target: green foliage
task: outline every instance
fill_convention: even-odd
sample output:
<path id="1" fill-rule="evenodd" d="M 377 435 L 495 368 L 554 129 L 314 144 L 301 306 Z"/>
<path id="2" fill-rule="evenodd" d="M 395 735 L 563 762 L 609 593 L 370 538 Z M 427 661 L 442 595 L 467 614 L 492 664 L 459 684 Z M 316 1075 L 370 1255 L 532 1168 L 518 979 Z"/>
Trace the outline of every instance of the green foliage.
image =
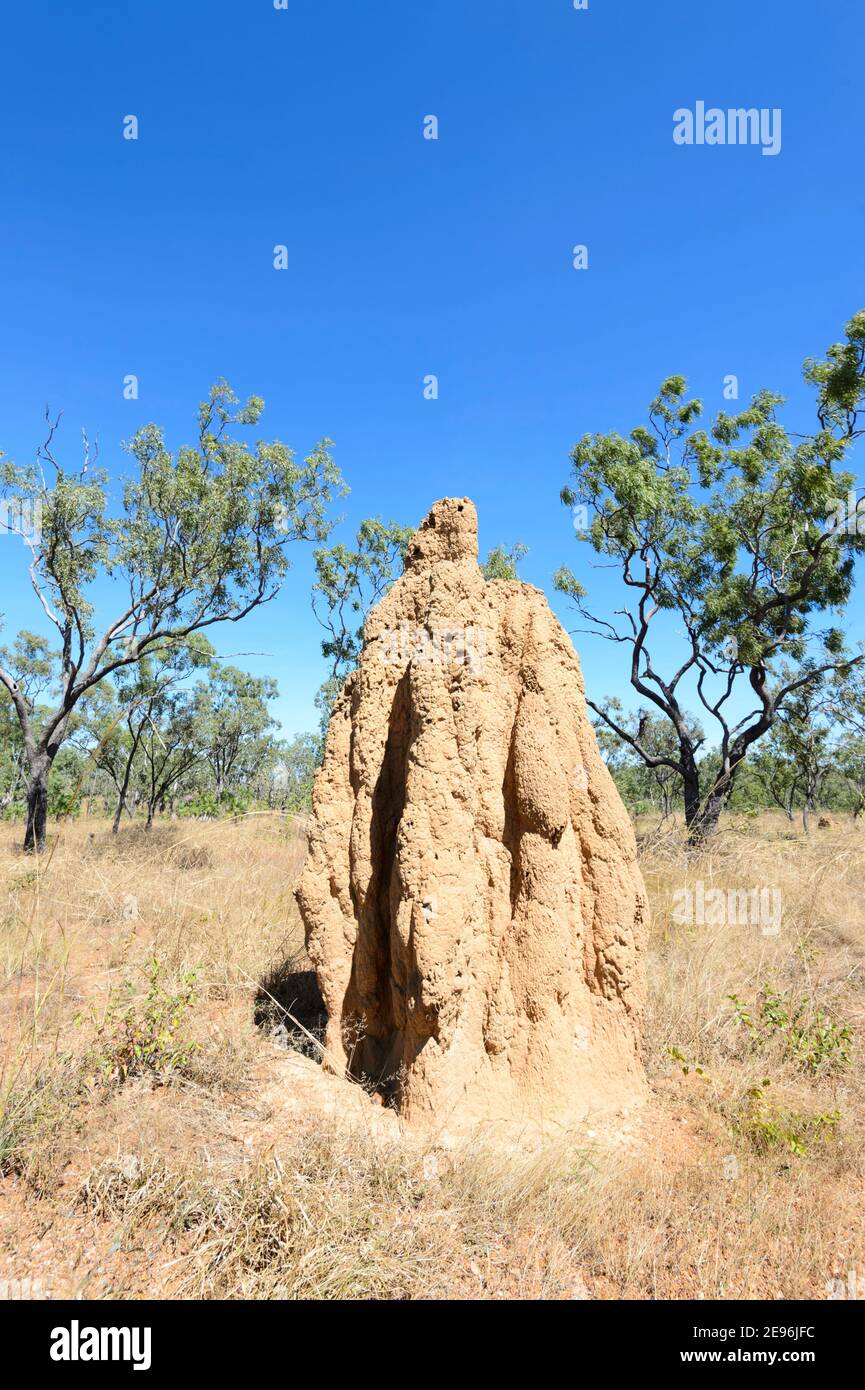
<path id="1" fill-rule="evenodd" d="M 710 1081 L 709 1077 L 702 1066 L 688 1059 L 676 1045 L 670 1045 L 667 1050 L 669 1055 L 680 1067 L 684 1075 L 688 1075 L 692 1071 L 706 1082 Z"/>
<path id="2" fill-rule="evenodd" d="M 193 971 L 182 975 L 175 986 L 169 987 L 165 980 L 163 967 L 155 959 L 150 966 L 147 991 L 142 999 L 136 992 L 135 983 L 127 978 L 118 997 L 111 1002 L 104 1018 L 97 1026 L 95 1041 L 87 1058 L 95 1079 L 102 1084 L 122 1084 L 132 1077 L 145 1076 L 163 1082 L 173 1074 L 182 1074 L 190 1065 L 201 1045 L 185 1036 L 183 1029 L 187 1014 L 196 1001 L 196 975 Z"/>
<path id="3" fill-rule="evenodd" d="M 865 533 L 827 525 L 827 519 L 854 482 L 844 465 L 853 442 L 863 433 L 859 420 L 865 380 L 865 310 L 847 323 L 847 343 L 831 347 L 824 362 L 805 364 L 805 378 L 817 388 L 818 427 L 810 436 L 788 432 L 779 419 L 782 397 L 763 389 L 735 416 L 721 412 L 708 430 L 693 427 L 703 411 L 700 401 L 687 398 L 684 377 L 667 377 L 649 408 L 648 422 L 628 434 L 585 434 L 572 451 L 572 480 L 560 494 L 565 505 L 582 508 L 588 523 L 578 528 L 598 554 L 620 569 L 629 603 L 610 619 L 592 614 L 583 587 L 566 567 L 557 572 L 556 587 L 571 597 L 592 631 L 620 645 L 627 654 L 633 688 L 670 723 L 679 748 L 672 763 L 683 783 L 686 815 L 696 834 L 714 825 L 750 747 L 770 729 L 787 696 L 825 672 L 849 669 L 854 658 L 844 655 L 841 635 L 834 627 L 818 628 L 819 620 L 843 608 L 852 590 L 855 557 L 865 549 Z M 701 781 L 680 693 L 688 686 L 718 730 L 718 770 L 708 787 Z M 670 633 L 673 615 L 680 627 L 684 645 L 665 672 L 653 635 Z M 744 681 L 757 709 L 735 724 L 725 714 L 734 692 Z M 609 727 L 651 765 L 652 754 L 608 713 L 593 705 Z M 778 670 L 785 660 L 797 670 L 787 679 Z"/>
<path id="4" fill-rule="evenodd" d="M 224 817 L 241 816 L 250 811 L 254 803 L 252 796 L 240 790 L 223 791 L 219 798 L 213 789 L 202 791 L 185 800 L 177 809 L 177 813 L 180 818 L 198 818 L 217 819 Z"/>
<path id="5" fill-rule="evenodd" d="M 502 546 L 497 546 L 489 552 L 486 560 L 481 566 L 482 573 L 487 581 L 498 580 L 515 580 L 519 579 L 518 570 L 519 564 L 528 552 L 528 546 L 522 543 L 516 543 L 508 549 Z"/>
<path id="6" fill-rule="evenodd" d="M 600 750 L 616 781 L 623 798 L 634 814 L 639 814 L 637 806 L 647 811 L 658 806 L 666 818 L 680 801 L 681 785 L 673 764 L 677 754 L 677 743 L 675 731 L 668 721 L 645 708 L 626 714 L 619 699 L 607 699 L 601 706 L 605 716 L 611 717 L 639 743 L 645 756 L 636 757 L 630 744 L 624 742 L 610 730 L 603 717 L 593 723 Z M 703 740 L 702 730 L 695 719 L 688 715 L 688 725 L 693 735 L 695 748 L 699 748 Z"/>
<path id="7" fill-rule="evenodd" d="M 365 519 L 359 526 L 353 548 L 342 543 L 315 550 L 316 581 L 312 593 L 313 612 L 329 636 L 322 641 L 322 654 L 331 664 L 331 675 L 342 682 L 356 663 L 361 650 L 364 618 L 402 571 L 412 530 L 395 522 L 384 523 L 379 519 Z"/>
<path id="8" fill-rule="evenodd" d="M 282 747 L 281 774 L 276 790 L 281 796 L 286 809 L 293 812 L 304 812 L 310 809 L 314 777 L 321 760 L 322 750 L 321 740 L 317 735 L 307 733 L 298 735 Z"/>
<path id="9" fill-rule="evenodd" d="M 196 737 L 212 772 L 217 802 L 228 796 L 230 783 L 251 784 L 266 759 L 274 752 L 272 733 L 276 726 L 267 706 L 279 694 L 276 681 L 268 677 L 255 677 L 235 667 L 220 667 L 214 663 L 207 683 L 196 688 L 195 709 Z"/>
<path id="10" fill-rule="evenodd" d="M 737 1019 L 750 1033 L 755 1047 L 760 1047 L 773 1040 L 780 1040 L 786 1057 L 813 1075 L 821 1071 L 842 1071 L 849 1065 L 852 1032 L 849 1026 L 833 1020 L 821 1008 L 814 1009 L 805 998 L 790 1001 L 764 982 L 754 1012 L 738 995 L 729 994 Z"/>
<path id="11" fill-rule="evenodd" d="M 758 1153 L 766 1153 L 776 1148 L 784 1148 L 797 1157 L 804 1158 L 816 1148 L 836 1139 L 841 1119 L 840 1111 L 823 1112 L 807 1115 L 787 1108 L 770 1100 L 766 1093 L 771 1084 L 770 1078 L 764 1078 L 760 1084 L 750 1087 L 743 1103 L 734 1117 L 734 1128 L 743 1135 Z"/>
<path id="12" fill-rule="evenodd" d="M 277 594 L 290 566 L 286 548 L 295 541 L 325 542 L 332 528 L 326 513 L 334 495 L 346 490 L 324 439 L 301 464 L 281 441 L 249 443 L 235 432 L 257 425 L 264 403 L 253 395 L 242 407 L 226 382 L 219 381 L 198 409 L 198 442 L 172 453 L 155 423 L 138 430 L 126 447 L 137 469 L 124 485 L 120 509 L 112 513 L 107 474 L 94 468 L 86 440 L 83 462 L 69 471 L 55 455 L 53 423 L 33 465 L 19 467 L 6 458 L 0 462 L 0 495 L 41 508 L 41 534 L 30 539 L 30 578 L 43 612 L 58 632 L 57 653 L 33 646 L 41 641 L 24 632 L 13 650 L 0 655 L 0 683 L 11 698 L 26 747 L 30 787 L 44 792 L 55 757 L 71 731 L 75 708 L 108 677 L 152 659 L 169 643 L 185 643 L 217 622 L 236 622 Z M 118 584 L 117 615 L 97 636 L 92 586 L 105 576 Z M 37 718 L 36 684 L 50 674 L 57 688 L 55 703 Z M 44 819 L 28 825 L 26 849 L 44 846 Z"/>

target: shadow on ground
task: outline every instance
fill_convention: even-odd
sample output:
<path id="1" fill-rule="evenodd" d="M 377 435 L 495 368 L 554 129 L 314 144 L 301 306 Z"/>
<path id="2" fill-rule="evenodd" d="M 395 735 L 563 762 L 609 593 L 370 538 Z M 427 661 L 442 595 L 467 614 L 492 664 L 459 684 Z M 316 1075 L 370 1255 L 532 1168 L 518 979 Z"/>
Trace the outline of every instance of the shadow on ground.
<path id="1" fill-rule="evenodd" d="M 327 1014 L 314 969 L 297 969 L 297 959 L 292 957 L 269 972 L 260 982 L 254 1001 L 254 1020 L 256 1025 L 281 1045 L 320 1061 L 327 1020 Z"/>

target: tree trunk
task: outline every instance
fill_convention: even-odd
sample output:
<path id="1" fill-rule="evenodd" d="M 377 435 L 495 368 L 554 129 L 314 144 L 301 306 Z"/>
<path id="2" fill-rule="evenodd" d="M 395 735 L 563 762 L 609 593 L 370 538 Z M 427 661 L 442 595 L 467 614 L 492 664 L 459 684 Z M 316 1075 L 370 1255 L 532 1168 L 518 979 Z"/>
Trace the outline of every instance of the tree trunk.
<path id="1" fill-rule="evenodd" d="M 690 755 L 684 756 L 686 750 L 682 749 L 682 761 L 684 765 L 683 786 L 683 795 L 686 827 L 689 831 L 689 839 L 692 828 L 698 821 L 700 817 L 701 805 L 699 774 L 695 761 Z"/>
<path id="2" fill-rule="evenodd" d="M 811 816 L 816 811 L 819 791 L 818 781 L 812 773 L 809 777 L 806 785 L 802 815 L 804 832 L 810 833 L 811 827 Z"/>
<path id="3" fill-rule="evenodd" d="M 113 834 L 117 835 L 124 807 L 131 813 L 127 804 L 127 796 L 135 758 L 139 744 L 140 732 L 133 736 L 132 742 L 125 766 L 123 782 L 119 794 L 112 830 Z M 129 727 L 132 734 L 132 727 L 130 722 Z"/>
<path id="4" fill-rule="evenodd" d="M 686 812 L 686 822 L 689 830 L 688 843 L 691 850 L 700 847 L 706 843 L 716 831 L 721 812 L 725 809 L 732 794 L 737 776 L 744 759 L 744 753 L 736 751 L 731 755 L 726 770 L 722 769 L 715 781 L 703 804 L 698 806 L 697 813 L 689 820 Z M 698 788 L 698 774 L 695 768 L 695 773 Z"/>
<path id="5" fill-rule="evenodd" d="M 46 759 L 36 763 L 31 771 L 27 789 L 27 816 L 24 845 L 24 852 L 29 853 L 44 853 L 46 846 L 48 797 L 48 780 L 51 763 Z"/>
<path id="6" fill-rule="evenodd" d="M 118 794 L 115 812 L 112 825 L 112 835 L 118 833 L 123 811 L 126 806 L 126 800 L 130 779 L 132 764 L 131 758 L 127 764 L 124 777 L 123 782 Z"/>
<path id="7" fill-rule="evenodd" d="M 705 805 L 689 826 L 688 844 L 692 848 L 702 847 L 711 837 L 715 833 L 721 813 L 725 807 L 730 793 L 730 789 L 724 791 L 714 790 L 708 797 Z"/>

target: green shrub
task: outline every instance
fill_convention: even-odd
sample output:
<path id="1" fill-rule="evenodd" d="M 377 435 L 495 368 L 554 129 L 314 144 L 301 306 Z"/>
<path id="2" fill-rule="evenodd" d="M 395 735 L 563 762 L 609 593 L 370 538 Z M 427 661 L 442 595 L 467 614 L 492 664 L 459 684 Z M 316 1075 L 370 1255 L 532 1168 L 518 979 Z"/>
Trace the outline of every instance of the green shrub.
<path id="1" fill-rule="evenodd" d="M 164 1082 L 173 1073 L 184 1073 L 201 1046 L 183 1035 L 182 1028 L 188 1012 L 195 1002 L 196 975 L 192 972 L 182 975 L 173 989 L 166 986 L 161 965 L 154 959 L 150 969 L 147 991 L 143 998 L 136 997 L 134 983 L 127 979 L 122 987 L 119 998 L 110 1005 L 103 1020 L 97 1027 L 95 1042 L 88 1057 L 96 1079 L 106 1083 L 122 1084 L 131 1077 L 145 1075 Z"/>
<path id="2" fill-rule="evenodd" d="M 815 1074 L 819 1071 L 841 1071 L 849 1065 L 852 1031 L 848 1025 L 836 1022 L 820 1008 L 813 1008 L 805 997 L 795 1002 L 785 999 L 779 992 L 764 983 L 759 996 L 754 1014 L 738 995 L 728 995 L 739 1022 L 750 1031 L 754 1045 L 758 1047 L 775 1039 L 780 1039 L 786 1056 L 803 1069 Z"/>

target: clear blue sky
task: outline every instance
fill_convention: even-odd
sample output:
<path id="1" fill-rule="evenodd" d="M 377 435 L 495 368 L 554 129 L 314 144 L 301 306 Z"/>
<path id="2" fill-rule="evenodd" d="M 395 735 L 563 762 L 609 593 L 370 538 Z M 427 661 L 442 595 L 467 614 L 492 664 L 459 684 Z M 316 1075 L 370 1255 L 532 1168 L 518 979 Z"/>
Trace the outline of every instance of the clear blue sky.
<path id="1" fill-rule="evenodd" d="M 482 549 L 522 539 L 531 549 L 521 574 L 550 592 L 552 572 L 565 560 L 582 576 L 600 610 L 616 605 L 613 576 L 591 572 L 558 499 L 572 445 L 585 430 L 631 429 L 663 375 L 681 370 L 714 413 L 728 372 L 738 375 L 742 402 L 763 384 L 785 392 L 803 425 L 812 418 L 798 372 L 804 356 L 821 353 L 864 300 L 861 83 L 865 9 L 859 0 L 592 1 L 585 12 L 566 0 L 291 0 L 282 12 L 269 0 L 86 0 L 6 8 L 0 118 L 3 196 L 0 223 L 0 448 L 22 463 L 32 458 L 46 402 L 64 412 L 62 448 L 75 459 L 82 425 L 102 439 L 102 462 L 117 477 L 129 465 L 118 444 L 146 420 L 162 423 L 173 446 L 192 439 L 195 406 L 218 375 L 268 402 L 260 433 L 304 450 L 328 433 L 350 487 L 343 536 L 366 514 L 416 523 L 439 495 L 470 495 L 480 508 Z M 283 596 L 242 628 L 214 634 L 222 650 L 265 653 L 244 663 L 278 677 L 285 733 L 314 726 L 312 700 L 323 673 L 309 602 L 310 557 L 300 553 Z M 679 147 L 672 141 L 673 110 L 696 104 L 782 108 L 783 148 L 774 158 L 753 147 Z M 24 582 L 23 551 L 0 537 L 0 602 L 7 633 L 39 623 Z M 579 639 L 589 692 L 626 694 L 620 651 Z M 589 246 L 589 270 L 573 270 L 571 248 Z M 289 270 L 273 270 L 274 244 L 289 246 Z M 423 399 L 423 377 L 439 376 L 440 400 Z M 140 399 L 123 400 L 123 377 L 138 375 Z M 125 115 L 139 117 L 140 139 L 121 138 Z M 440 119 L 438 142 L 421 138 L 427 114 Z"/>

